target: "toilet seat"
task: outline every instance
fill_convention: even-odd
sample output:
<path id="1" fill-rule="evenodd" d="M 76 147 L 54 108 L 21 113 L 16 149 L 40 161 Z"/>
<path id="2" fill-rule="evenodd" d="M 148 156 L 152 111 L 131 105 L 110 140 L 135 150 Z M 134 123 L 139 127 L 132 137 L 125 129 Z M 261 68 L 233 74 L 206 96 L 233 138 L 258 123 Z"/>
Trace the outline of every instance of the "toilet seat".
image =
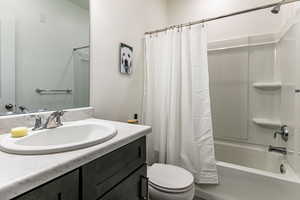
<path id="1" fill-rule="evenodd" d="M 163 164 L 155 164 L 148 168 L 149 186 L 154 188 L 160 191 L 168 193 L 183 193 L 193 189 L 194 185 L 194 179 L 192 174 L 186 170 L 182 168 L 176 166 Z"/>
<path id="2" fill-rule="evenodd" d="M 159 186 L 154 184 L 150 181 L 149 182 L 149 186 L 159 191 L 166 193 L 182 193 L 190 191 L 192 188 L 193 190 L 193 185 L 190 186 L 190 187 L 183 189 L 171 189 Z"/>

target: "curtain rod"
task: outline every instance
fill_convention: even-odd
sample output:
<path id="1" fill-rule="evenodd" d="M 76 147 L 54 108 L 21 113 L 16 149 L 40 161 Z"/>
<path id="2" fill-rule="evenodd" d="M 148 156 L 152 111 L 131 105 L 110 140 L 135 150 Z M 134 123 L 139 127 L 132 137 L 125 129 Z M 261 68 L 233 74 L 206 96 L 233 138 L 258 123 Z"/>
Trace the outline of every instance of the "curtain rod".
<path id="1" fill-rule="evenodd" d="M 244 10 L 223 15 L 216 17 L 208 18 L 192 22 L 176 25 L 169 26 L 165 28 L 161 29 L 158 29 L 153 31 L 145 32 L 145 35 L 153 34 L 166 31 L 173 28 L 178 28 L 190 26 L 203 23 L 220 19 L 233 16 L 247 13 L 255 11 L 273 7 L 284 4 L 287 4 L 295 2 L 300 1 L 300 0 L 285 0 L 287 1 L 282 1 L 275 3 L 265 5 L 256 7 L 254 8 Z"/>

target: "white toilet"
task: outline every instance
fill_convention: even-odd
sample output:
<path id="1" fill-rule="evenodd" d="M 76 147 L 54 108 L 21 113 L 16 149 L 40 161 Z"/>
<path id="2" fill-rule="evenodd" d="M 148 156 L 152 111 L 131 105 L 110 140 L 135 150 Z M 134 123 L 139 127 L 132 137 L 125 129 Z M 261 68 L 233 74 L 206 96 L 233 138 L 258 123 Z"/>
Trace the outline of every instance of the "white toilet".
<path id="1" fill-rule="evenodd" d="M 176 166 L 163 164 L 155 164 L 149 167 L 148 166 L 149 189 L 150 200 L 193 200 L 195 191 L 194 184 L 194 179 L 192 174 L 186 170 L 182 168 Z"/>

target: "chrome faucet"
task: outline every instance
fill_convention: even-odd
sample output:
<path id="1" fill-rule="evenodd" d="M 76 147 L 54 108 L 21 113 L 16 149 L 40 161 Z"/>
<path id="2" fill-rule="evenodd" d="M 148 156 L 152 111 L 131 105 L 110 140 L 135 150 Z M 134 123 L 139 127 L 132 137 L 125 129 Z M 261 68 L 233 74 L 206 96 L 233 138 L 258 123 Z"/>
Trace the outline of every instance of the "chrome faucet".
<path id="1" fill-rule="evenodd" d="M 43 121 L 41 116 L 39 115 L 31 115 L 31 117 L 35 119 L 34 129 L 33 127 L 32 131 L 35 131 L 45 129 L 51 129 L 59 127 L 63 125 L 61 118 L 66 112 L 67 111 L 56 111 L 52 113 L 51 113 L 47 119 L 44 125 L 43 125 L 42 121 Z"/>
<path id="2" fill-rule="evenodd" d="M 288 154 L 287 153 L 287 148 L 283 147 L 275 147 L 271 145 L 270 144 L 268 151 L 271 152 L 275 152 L 280 153 L 284 155 Z"/>
<path id="3" fill-rule="evenodd" d="M 43 129 L 51 129 L 59 127 L 63 125 L 62 122 L 61 117 L 67 112 L 65 111 L 56 111 L 51 114 L 50 115 L 47 119 L 43 127 Z"/>
<path id="4" fill-rule="evenodd" d="M 31 115 L 31 118 L 32 116 L 35 120 L 34 128 L 31 130 L 34 131 L 42 129 L 42 117 L 39 115 Z"/>
<path id="5" fill-rule="evenodd" d="M 287 142 L 289 137 L 289 132 L 288 127 L 289 126 L 285 125 L 281 127 L 280 130 L 276 131 L 274 134 L 274 139 L 278 136 L 276 135 L 281 135 L 281 138 L 286 142 Z"/>

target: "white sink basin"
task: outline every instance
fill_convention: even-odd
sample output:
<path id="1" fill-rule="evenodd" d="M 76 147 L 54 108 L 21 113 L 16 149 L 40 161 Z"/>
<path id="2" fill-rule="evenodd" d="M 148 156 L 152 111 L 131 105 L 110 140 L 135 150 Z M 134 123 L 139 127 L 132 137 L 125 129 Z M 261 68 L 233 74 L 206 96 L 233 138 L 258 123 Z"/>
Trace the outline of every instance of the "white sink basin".
<path id="1" fill-rule="evenodd" d="M 20 138 L 13 138 L 8 134 L 2 137 L 0 141 L 0 149 L 4 151 L 9 153 L 29 155 L 42 154 L 46 154 L 55 153 L 79 149 L 91 146 L 102 143 L 111 139 L 117 134 L 117 130 L 112 126 L 108 124 L 92 122 L 83 122 L 79 122 L 65 123 L 65 125 L 61 127 L 53 129 L 47 129 L 38 131 L 30 132 L 27 136 Z"/>

